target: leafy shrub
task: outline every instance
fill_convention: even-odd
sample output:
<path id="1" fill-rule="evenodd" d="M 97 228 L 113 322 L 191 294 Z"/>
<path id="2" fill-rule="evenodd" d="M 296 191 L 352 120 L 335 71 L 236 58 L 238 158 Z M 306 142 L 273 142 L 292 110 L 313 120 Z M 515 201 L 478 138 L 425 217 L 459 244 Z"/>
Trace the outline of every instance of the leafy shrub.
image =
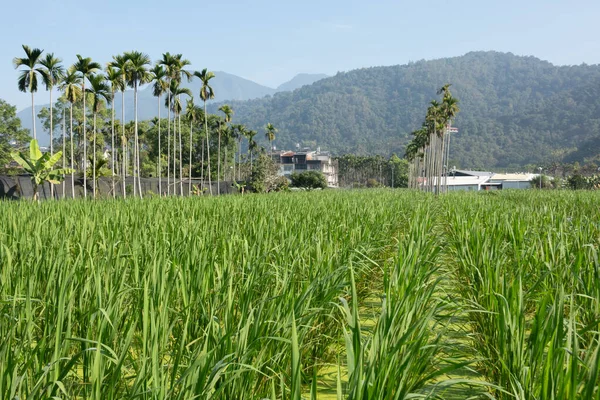
<path id="1" fill-rule="evenodd" d="M 302 173 L 293 173 L 290 177 L 292 186 L 297 187 L 311 189 L 323 189 L 327 188 L 327 182 L 325 176 L 319 171 L 307 171 Z"/>

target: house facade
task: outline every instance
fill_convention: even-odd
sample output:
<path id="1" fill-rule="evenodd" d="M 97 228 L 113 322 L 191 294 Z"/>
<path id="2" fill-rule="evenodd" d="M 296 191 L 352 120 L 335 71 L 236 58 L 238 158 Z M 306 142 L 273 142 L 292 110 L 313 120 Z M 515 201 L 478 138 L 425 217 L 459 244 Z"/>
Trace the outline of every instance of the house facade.
<path id="1" fill-rule="evenodd" d="M 338 187 L 338 171 L 337 164 L 332 158 L 330 152 L 324 152 L 319 149 L 315 151 L 308 149 L 304 149 L 301 151 L 282 151 L 272 154 L 272 158 L 279 166 L 279 175 L 287 177 L 289 179 L 292 173 L 300 173 L 308 171 L 320 171 L 325 177 L 329 187 Z"/>

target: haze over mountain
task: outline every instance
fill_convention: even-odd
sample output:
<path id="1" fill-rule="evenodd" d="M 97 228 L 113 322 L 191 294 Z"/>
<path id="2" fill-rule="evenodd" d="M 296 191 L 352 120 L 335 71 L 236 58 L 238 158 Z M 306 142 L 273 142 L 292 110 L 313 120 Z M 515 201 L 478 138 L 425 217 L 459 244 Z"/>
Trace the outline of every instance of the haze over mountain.
<path id="1" fill-rule="evenodd" d="M 323 74 L 299 74 L 289 81 L 282 84 L 276 89 L 265 86 L 235 75 L 220 71 L 215 71 L 215 77 L 210 81 L 215 93 L 215 99 L 209 102 L 242 101 L 270 96 L 280 91 L 292 91 L 303 86 L 308 85 L 327 76 Z M 139 90 L 138 97 L 138 120 L 153 119 L 157 115 L 158 99 L 153 95 L 151 85 L 147 85 Z M 132 90 L 126 90 L 125 95 L 125 120 L 129 121 L 134 119 L 134 111 L 132 106 L 134 94 Z M 201 84 L 198 79 L 194 79 L 190 82 L 183 81 L 182 86 L 189 88 L 193 94 L 196 104 L 200 104 L 199 94 Z M 23 128 L 31 129 L 31 106 L 24 109 L 16 114 L 21 120 Z M 38 138 L 41 145 L 49 145 L 49 134 L 43 131 L 39 118 L 37 122 Z M 117 118 L 120 119 L 121 114 L 122 94 L 117 92 L 114 106 L 116 110 Z M 36 117 L 40 110 L 49 105 L 35 105 Z M 167 116 L 167 108 L 163 105 L 161 111 L 161 116 Z M 37 95 L 44 95 L 44 91 L 40 90 Z M 165 98 L 163 95 L 163 103 Z"/>

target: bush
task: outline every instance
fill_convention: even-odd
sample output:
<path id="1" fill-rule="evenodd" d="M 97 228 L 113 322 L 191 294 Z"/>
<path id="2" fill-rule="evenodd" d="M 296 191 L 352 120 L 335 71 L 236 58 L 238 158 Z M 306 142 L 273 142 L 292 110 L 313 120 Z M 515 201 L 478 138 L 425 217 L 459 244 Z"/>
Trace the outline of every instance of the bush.
<path id="1" fill-rule="evenodd" d="M 325 176 L 319 171 L 308 171 L 301 173 L 294 173 L 290 176 L 291 182 L 292 187 L 295 187 L 311 189 L 323 189 L 327 188 L 327 182 Z"/>
<path id="2" fill-rule="evenodd" d="M 373 178 L 371 178 L 367 180 L 366 186 L 369 188 L 375 188 L 380 187 L 382 186 L 379 181 Z"/>
<path id="3" fill-rule="evenodd" d="M 275 191 L 287 190 L 288 186 L 286 177 L 278 176 L 278 167 L 268 155 L 260 154 L 253 167 L 250 184 L 253 190 L 258 193 L 265 193 Z"/>

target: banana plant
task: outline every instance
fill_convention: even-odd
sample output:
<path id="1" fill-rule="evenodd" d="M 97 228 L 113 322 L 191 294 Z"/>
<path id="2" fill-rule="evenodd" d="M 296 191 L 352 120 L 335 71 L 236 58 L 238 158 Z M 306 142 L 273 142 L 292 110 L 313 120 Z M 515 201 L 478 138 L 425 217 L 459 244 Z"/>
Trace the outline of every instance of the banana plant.
<path id="1" fill-rule="evenodd" d="M 33 201 L 39 200 L 38 187 L 46 182 L 53 184 L 58 184 L 64 180 L 65 174 L 74 173 L 73 169 L 67 168 L 53 169 L 53 166 L 62 158 L 62 152 L 60 151 L 52 155 L 48 153 L 43 154 L 40 150 L 37 140 L 33 139 L 30 143 L 29 155 L 19 152 L 10 153 L 12 157 L 27 173 L 31 174 L 31 178 L 33 187 Z"/>

